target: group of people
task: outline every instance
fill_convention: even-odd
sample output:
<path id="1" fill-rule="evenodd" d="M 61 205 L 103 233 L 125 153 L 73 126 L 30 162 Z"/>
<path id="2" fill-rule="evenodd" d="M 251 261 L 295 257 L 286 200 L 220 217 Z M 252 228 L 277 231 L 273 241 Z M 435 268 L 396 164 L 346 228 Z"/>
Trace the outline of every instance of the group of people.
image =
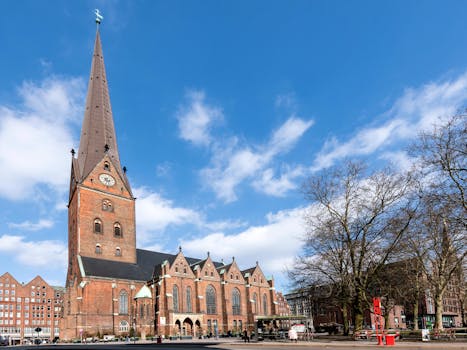
<path id="1" fill-rule="evenodd" d="M 294 342 L 298 342 L 298 335 L 297 331 L 293 328 L 289 328 L 291 329 L 288 332 L 288 337 L 290 341 Z M 244 342 L 250 342 L 250 336 L 247 330 L 245 329 L 243 332 L 243 336 Z"/>

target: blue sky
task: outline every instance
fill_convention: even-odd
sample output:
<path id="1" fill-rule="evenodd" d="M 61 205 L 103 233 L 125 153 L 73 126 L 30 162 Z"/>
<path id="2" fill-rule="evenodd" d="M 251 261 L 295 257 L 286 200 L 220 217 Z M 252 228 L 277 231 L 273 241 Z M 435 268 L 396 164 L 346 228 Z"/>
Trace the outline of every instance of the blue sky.
<path id="1" fill-rule="evenodd" d="M 105 17 L 100 28 L 121 161 L 125 165 L 136 199 L 137 246 L 176 254 L 179 244 L 187 256 L 204 258 L 209 250 L 213 259 L 229 262 L 234 255 L 241 268 L 251 267 L 258 260 L 266 276 L 274 275 L 278 289 L 288 290 L 284 271 L 300 250 L 304 229 L 303 212 L 309 207 L 299 190 L 307 176 L 343 161 L 346 157 L 364 159 L 376 168 L 391 163 L 402 170 L 411 163 L 404 149 L 422 130 L 427 130 L 438 117 L 446 118 L 465 106 L 467 98 L 467 3 L 463 1 L 89 1 L 18 1 L 1 1 L 0 7 L 0 274 L 7 271 L 26 284 L 38 274 L 51 284 L 65 284 L 67 246 L 67 195 L 71 161 L 70 148 L 77 149 L 95 34 L 93 10 L 98 7 Z"/>

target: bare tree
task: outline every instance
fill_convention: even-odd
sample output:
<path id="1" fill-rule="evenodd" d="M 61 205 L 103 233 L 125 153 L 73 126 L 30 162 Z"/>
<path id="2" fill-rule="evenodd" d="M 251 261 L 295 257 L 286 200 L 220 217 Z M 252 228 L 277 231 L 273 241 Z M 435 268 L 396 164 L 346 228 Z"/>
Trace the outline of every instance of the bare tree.
<path id="1" fill-rule="evenodd" d="M 308 265 L 308 270 L 313 272 L 315 279 L 319 277 L 330 282 L 338 281 L 342 286 L 346 286 L 342 293 L 350 303 L 355 330 L 362 329 L 364 312 L 370 304 L 368 294 L 372 280 L 378 272 L 391 258 L 408 227 L 413 215 L 413 211 L 407 198 L 411 188 L 410 177 L 387 170 L 369 173 L 362 163 L 348 161 L 340 166 L 328 169 L 308 179 L 304 186 L 305 197 L 313 204 L 306 218 L 308 229 L 305 246 L 305 254 Z"/>
<path id="2" fill-rule="evenodd" d="M 466 115 L 457 115 L 445 122 L 434 126 L 433 130 L 422 134 L 411 150 L 412 154 L 418 158 L 420 163 L 418 164 L 420 183 L 420 209 L 416 224 L 411 229 L 410 241 L 412 249 L 418 258 L 423 269 L 432 292 L 435 303 L 435 328 L 442 329 L 443 297 L 449 283 L 455 279 L 456 273 L 461 269 L 466 258 L 467 250 L 467 207 L 466 203 L 467 155 L 467 122 Z"/>

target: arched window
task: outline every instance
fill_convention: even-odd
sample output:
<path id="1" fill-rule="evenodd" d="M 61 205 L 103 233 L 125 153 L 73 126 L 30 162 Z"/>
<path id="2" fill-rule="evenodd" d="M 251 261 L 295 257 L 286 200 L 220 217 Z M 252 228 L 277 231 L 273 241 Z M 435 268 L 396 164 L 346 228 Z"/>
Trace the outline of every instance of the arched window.
<path id="1" fill-rule="evenodd" d="M 122 290 L 119 295 L 119 314 L 128 314 L 128 294 L 126 291 Z"/>
<path id="2" fill-rule="evenodd" d="M 175 312 L 179 312 L 179 292 L 178 287 L 179 286 L 175 285 L 173 287 L 173 311 Z"/>
<path id="3" fill-rule="evenodd" d="M 191 313 L 192 311 L 191 287 L 190 289 L 189 285 L 186 289 L 186 312 L 187 312 Z"/>
<path id="4" fill-rule="evenodd" d="M 109 162 L 104 162 L 104 170 L 109 171 L 110 171 L 110 166 Z"/>
<path id="5" fill-rule="evenodd" d="M 102 227 L 102 221 L 100 219 L 96 218 L 94 221 L 94 223 L 93 227 L 94 233 L 99 233 L 99 234 L 103 232 Z"/>
<path id="6" fill-rule="evenodd" d="M 118 246 L 115 251 L 115 256 L 121 256 L 122 255 L 121 250 L 120 246 L 119 248 Z"/>
<path id="7" fill-rule="evenodd" d="M 241 314 L 240 310 L 241 306 L 240 297 L 240 293 L 238 289 L 236 288 L 234 288 L 232 292 L 232 311 L 233 315 L 239 315 Z"/>
<path id="8" fill-rule="evenodd" d="M 267 303 L 267 295 L 265 294 L 263 294 L 263 298 L 262 303 L 263 301 L 262 305 L 263 303 L 262 308 L 263 308 L 262 312 L 263 310 L 263 315 L 267 315 L 268 310 Z"/>
<path id="9" fill-rule="evenodd" d="M 206 290 L 206 313 L 209 314 L 215 314 L 217 313 L 216 302 L 216 292 L 213 286 L 209 285 Z"/>
<path id="10" fill-rule="evenodd" d="M 98 254 L 102 254 L 102 249 L 100 244 L 96 244 L 95 249 L 95 253 Z"/>
<path id="11" fill-rule="evenodd" d="M 102 210 L 105 211 L 112 212 L 113 210 L 112 202 L 110 200 L 106 199 L 105 198 L 102 202 Z"/>
<path id="12" fill-rule="evenodd" d="M 122 320 L 121 322 L 120 320 L 119 327 L 119 331 L 122 332 L 128 332 L 129 330 L 129 324 L 126 320 Z"/>
<path id="13" fill-rule="evenodd" d="M 117 237 L 122 237 L 122 234 L 121 225 L 117 222 L 118 223 L 114 223 L 114 236 Z"/>
<path id="14" fill-rule="evenodd" d="M 255 313 L 256 315 L 257 311 L 257 295 L 255 292 L 253 295 L 253 303 L 252 307 L 253 313 Z"/>

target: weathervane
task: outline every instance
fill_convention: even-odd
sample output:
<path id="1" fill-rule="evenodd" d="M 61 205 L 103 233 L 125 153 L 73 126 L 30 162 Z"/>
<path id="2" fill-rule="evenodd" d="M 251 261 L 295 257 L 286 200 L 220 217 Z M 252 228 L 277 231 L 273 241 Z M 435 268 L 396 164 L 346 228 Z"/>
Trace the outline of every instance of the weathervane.
<path id="1" fill-rule="evenodd" d="M 94 12 L 95 16 L 96 14 L 96 18 L 95 20 L 97 24 L 100 24 L 103 18 L 104 18 L 100 13 L 99 9 L 95 9 Z"/>

